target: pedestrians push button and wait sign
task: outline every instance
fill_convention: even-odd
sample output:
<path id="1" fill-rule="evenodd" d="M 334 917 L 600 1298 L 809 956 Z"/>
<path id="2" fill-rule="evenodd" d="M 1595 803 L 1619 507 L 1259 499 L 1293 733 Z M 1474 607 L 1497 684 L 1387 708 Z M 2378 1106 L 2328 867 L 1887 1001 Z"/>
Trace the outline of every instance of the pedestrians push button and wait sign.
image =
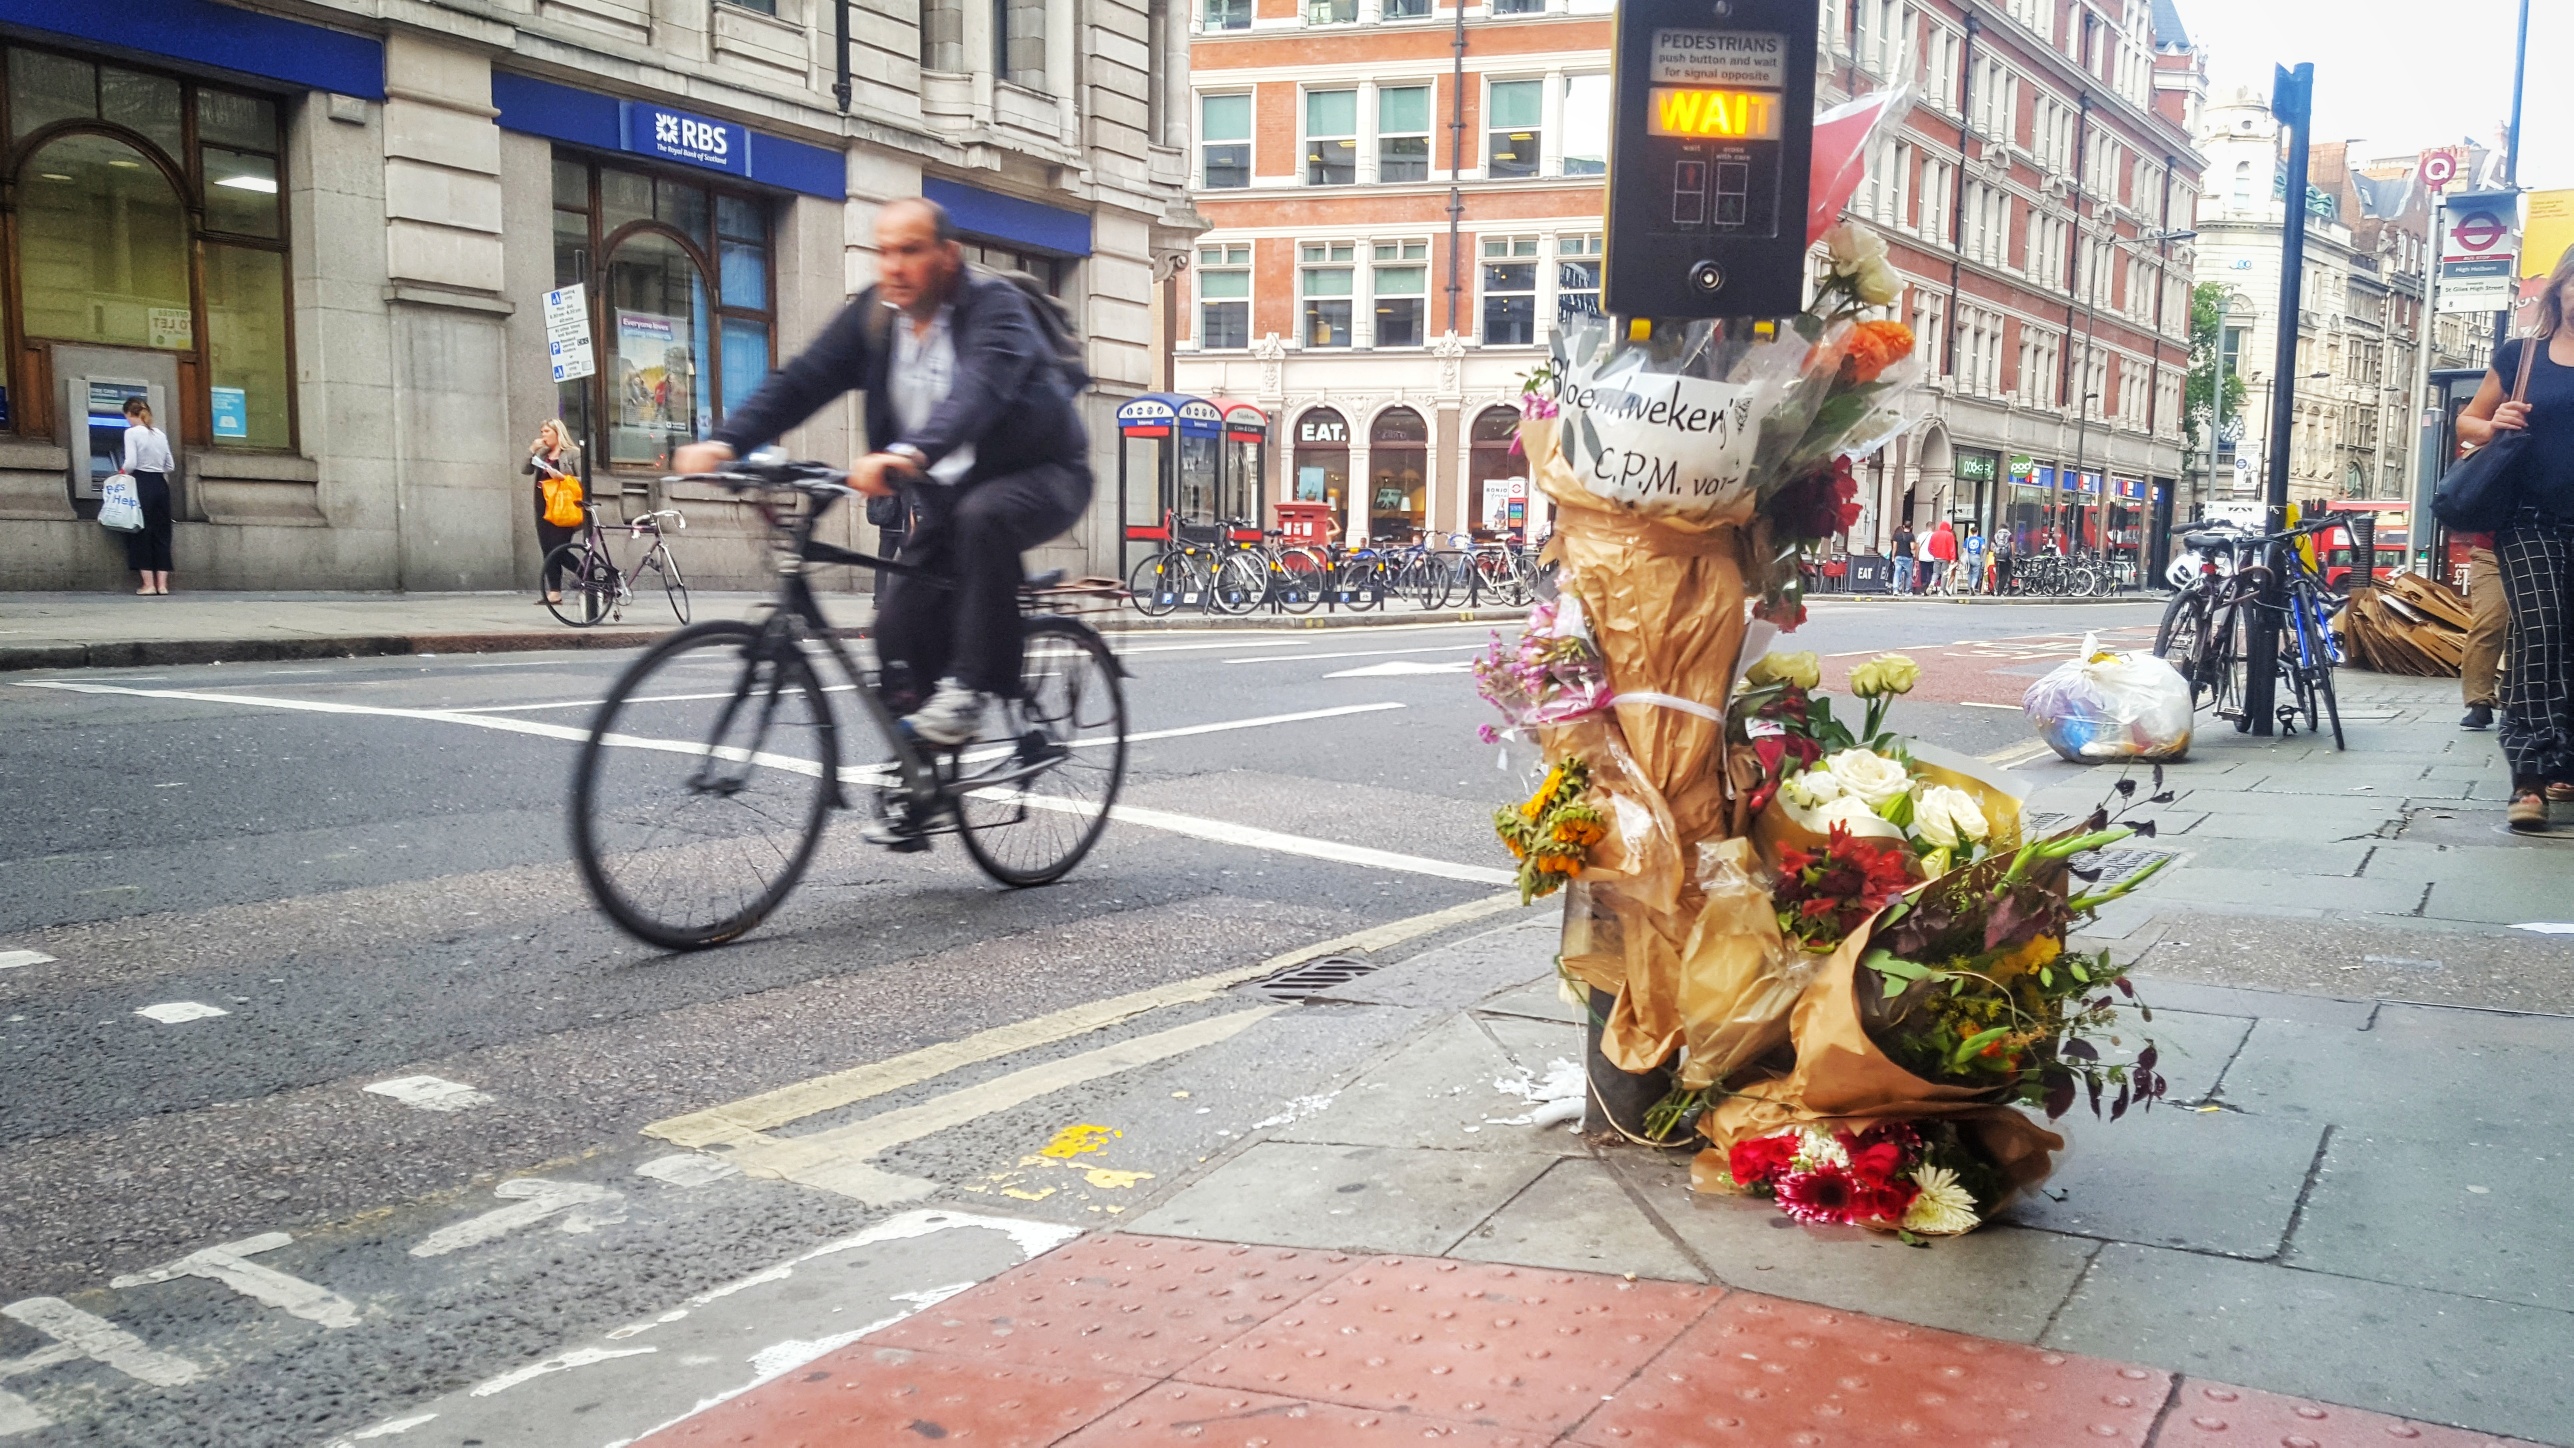
<path id="1" fill-rule="evenodd" d="M 1629 0 L 1616 11 L 1614 134 L 1610 172 L 1605 301 L 1612 314 L 1656 318 L 1785 316 L 1803 305 L 1805 234 L 1812 126 L 1817 0 Z"/>

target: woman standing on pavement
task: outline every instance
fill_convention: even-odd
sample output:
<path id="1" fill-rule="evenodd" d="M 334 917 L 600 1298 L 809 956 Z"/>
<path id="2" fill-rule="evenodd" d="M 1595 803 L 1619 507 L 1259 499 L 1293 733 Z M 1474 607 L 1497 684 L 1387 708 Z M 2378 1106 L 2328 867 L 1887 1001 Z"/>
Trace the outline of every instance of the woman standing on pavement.
<path id="1" fill-rule="evenodd" d="M 2508 606 L 2509 676 L 2501 692 L 2500 743 L 2513 778 L 2508 820 L 2515 831 L 2545 831 L 2550 800 L 2574 800 L 2574 637 L 2574 434 L 2574 330 L 2563 325 L 2574 302 L 2574 249 L 2569 249 L 2551 275 L 2539 308 L 2537 335 L 2505 342 L 2497 351 L 2476 395 L 2459 416 L 2459 436 L 2482 447 L 2504 430 L 2525 430 L 2529 440 L 2518 478 L 2522 496 L 2513 521 L 2493 537 Z M 2520 372 L 2524 351 L 2535 347 L 2523 401 L 2506 400 Z"/>
<path id="2" fill-rule="evenodd" d="M 153 423 L 150 405 L 143 397 L 130 397 L 121 409 L 128 421 L 122 448 L 123 467 L 133 480 L 145 523 L 140 531 L 126 535 L 125 544 L 129 568 L 139 574 L 138 595 L 153 596 L 169 594 L 174 526 L 169 474 L 175 470 L 175 461 L 165 435 Z"/>
<path id="3" fill-rule="evenodd" d="M 552 604 L 561 602 L 561 566 L 553 556 L 556 549 L 573 540 L 579 529 L 579 522 L 563 526 L 550 521 L 546 486 L 549 480 L 569 480 L 578 496 L 579 455 L 560 419 L 549 418 L 543 423 L 522 469 L 535 477 L 534 498 L 540 555 L 545 561 L 540 603 Z"/>

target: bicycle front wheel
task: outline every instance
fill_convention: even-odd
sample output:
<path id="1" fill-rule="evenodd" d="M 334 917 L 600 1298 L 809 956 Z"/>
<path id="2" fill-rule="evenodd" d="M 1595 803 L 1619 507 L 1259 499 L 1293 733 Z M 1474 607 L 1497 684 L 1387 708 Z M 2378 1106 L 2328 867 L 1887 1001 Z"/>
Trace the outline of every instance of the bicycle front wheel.
<path id="1" fill-rule="evenodd" d="M 560 597 L 548 600 L 547 606 L 558 620 L 571 627 L 594 626 L 613 607 L 617 584 L 606 558 L 578 543 L 566 543 L 547 554 L 544 576 L 554 578 L 560 586 Z"/>
<path id="2" fill-rule="evenodd" d="M 1290 548 L 1279 554 L 1271 569 L 1272 599 L 1287 613 L 1299 615 L 1311 612 L 1321 601 L 1328 584 L 1329 572 L 1327 563 L 1317 551 L 1307 548 Z"/>
<path id="3" fill-rule="evenodd" d="M 1225 553 L 1216 564 L 1208 589 L 1208 604 L 1214 612 L 1236 616 L 1250 613 L 1267 599 L 1269 579 L 1265 558 L 1249 550 Z"/>
<path id="4" fill-rule="evenodd" d="M 2347 750 L 2334 687 L 2334 653 L 2327 626 L 2320 613 L 2322 599 L 2310 595 L 2298 608 L 2304 634 L 2305 683 L 2300 692 L 2310 731 L 2329 724 L 2336 750 Z"/>
<path id="5" fill-rule="evenodd" d="M 970 753 L 962 763 L 993 781 L 977 786 L 969 773 L 954 805 L 962 843 L 976 864 L 995 881 L 1018 888 L 1049 884 L 1069 872 L 1098 841 L 1123 782 L 1128 730 L 1118 666 L 1100 635 L 1075 621 L 1035 619 L 1027 626 L 1020 698 L 1005 706 L 1015 721 L 1016 739 L 987 759 Z"/>
<path id="6" fill-rule="evenodd" d="M 575 862 L 594 899 L 619 927 L 653 945 L 681 951 L 714 945 L 746 933 L 775 909 L 809 866 L 834 797 L 838 753 L 834 721 L 811 663 L 793 640 L 747 623 L 718 621 L 681 630 L 652 647 L 619 678 L 595 718 L 574 770 L 570 825 Z"/>
<path id="7" fill-rule="evenodd" d="M 665 593 L 678 623 L 684 626 L 691 621 L 691 612 L 689 591 L 676 562 L 665 546 L 657 554 L 658 568 Z"/>

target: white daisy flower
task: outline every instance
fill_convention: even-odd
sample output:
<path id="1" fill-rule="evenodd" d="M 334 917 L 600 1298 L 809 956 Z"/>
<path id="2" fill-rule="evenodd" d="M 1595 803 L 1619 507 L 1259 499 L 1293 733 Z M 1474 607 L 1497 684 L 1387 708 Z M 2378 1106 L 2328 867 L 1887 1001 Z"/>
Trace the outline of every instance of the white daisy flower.
<path id="1" fill-rule="evenodd" d="M 1905 1230 L 1924 1235 L 1957 1235 L 1971 1230 L 1979 1224 L 1971 1194 L 1960 1185 L 1954 1170 L 1924 1163 L 1911 1174 L 1920 1192 L 1905 1213 L 1901 1225 Z"/>

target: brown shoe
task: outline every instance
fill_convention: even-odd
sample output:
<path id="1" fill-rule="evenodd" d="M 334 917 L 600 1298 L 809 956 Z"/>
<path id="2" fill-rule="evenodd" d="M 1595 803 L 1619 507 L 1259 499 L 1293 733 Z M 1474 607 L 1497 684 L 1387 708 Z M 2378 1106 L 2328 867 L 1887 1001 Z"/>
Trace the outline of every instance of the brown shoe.
<path id="1" fill-rule="evenodd" d="M 2528 833 L 2545 832 L 2549 826 L 2547 799 L 2545 793 L 2535 790 L 2516 792 L 2507 810 L 2507 820 L 2511 830 Z"/>

